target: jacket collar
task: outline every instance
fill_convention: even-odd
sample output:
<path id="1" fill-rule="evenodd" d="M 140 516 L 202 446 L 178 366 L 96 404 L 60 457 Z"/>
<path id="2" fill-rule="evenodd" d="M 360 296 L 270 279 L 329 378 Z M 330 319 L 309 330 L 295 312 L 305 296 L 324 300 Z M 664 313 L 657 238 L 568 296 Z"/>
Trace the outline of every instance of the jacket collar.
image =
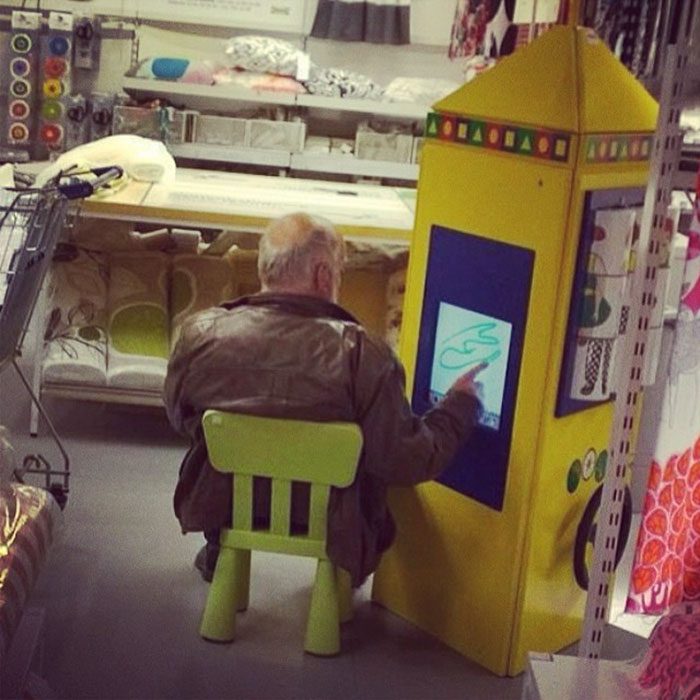
<path id="1" fill-rule="evenodd" d="M 276 308 L 286 312 L 309 317 L 324 317 L 342 321 L 354 323 L 359 325 L 359 321 L 347 311 L 338 305 L 312 296 L 304 295 L 266 292 L 262 292 L 254 295 L 244 296 L 234 300 L 222 303 L 221 307 L 227 310 L 248 306 Z"/>

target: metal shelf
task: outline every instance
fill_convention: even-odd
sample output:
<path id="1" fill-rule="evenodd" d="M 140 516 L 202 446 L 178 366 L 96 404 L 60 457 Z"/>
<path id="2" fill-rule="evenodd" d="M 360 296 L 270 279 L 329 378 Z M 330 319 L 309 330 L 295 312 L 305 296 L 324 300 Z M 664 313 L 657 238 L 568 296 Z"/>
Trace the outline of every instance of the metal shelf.
<path id="1" fill-rule="evenodd" d="M 253 90 L 233 85 L 198 85 L 144 78 L 124 77 L 122 83 L 123 90 L 132 96 L 144 99 L 165 99 L 176 103 L 180 101 L 190 109 L 228 110 L 239 109 L 247 103 L 302 107 L 355 113 L 401 119 L 425 120 L 429 110 L 427 106 L 398 102 L 389 102 L 351 98 L 342 98 L 303 94 L 296 94 Z"/>
<path id="2" fill-rule="evenodd" d="M 228 162 L 285 168 L 289 168 L 291 155 L 289 152 L 245 147 L 221 146 L 217 145 L 193 143 L 167 144 L 167 148 L 174 157 L 186 158 L 204 161 L 217 162 Z"/>
<path id="3" fill-rule="evenodd" d="M 398 102 L 394 103 L 381 101 L 347 98 L 340 98 L 303 94 L 296 96 L 296 104 L 302 107 L 360 113 L 385 117 L 418 120 L 425 120 L 430 107 L 415 104 Z"/>
<path id="4" fill-rule="evenodd" d="M 370 177 L 416 181 L 418 177 L 419 168 L 418 164 L 384 161 L 362 160 L 350 155 L 318 154 L 302 154 L 291 154 L 291 169 L 298 170 Z"/>
<path id="5" fill-rule="evenodd" d="M 128 94 L 141 99 L 166 99 L 175 103 L 181 102 L 191 109 L 210 110 L 225 110 L 240 109 L 251 103 L 290 106 L 296 105 L 296 96 L 292 94 L 267 91 L 256 91 L 232 85 L 198 85 L 159 80 L 128 77 L 122 79 L 122 87 Z"/>

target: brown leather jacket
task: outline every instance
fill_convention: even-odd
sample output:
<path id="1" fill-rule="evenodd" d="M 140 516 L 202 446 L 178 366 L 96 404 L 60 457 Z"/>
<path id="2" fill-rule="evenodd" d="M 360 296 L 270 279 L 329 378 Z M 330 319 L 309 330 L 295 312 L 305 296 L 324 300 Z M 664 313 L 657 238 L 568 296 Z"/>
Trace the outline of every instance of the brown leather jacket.
<path id="1" fill-rule="evenodd" d="M 404 394 L 404 372 L 394 354 L 383 341 L 370 337 L 352 316 L 338 306 L 312 297 L 266 293 L 244 298 L 196 314 L 187 321 L 170 360 L 165 387 L 166 410 L 174 427 L 191 438 L 191 446 L 182 463 L 174 500 L 175 511 L 184 532 L 214 529 L 230 525 L 232 510 L 230 477 L 214 470 L 208 462 L 199 421 L 207 408 L 284 418 L 355 422 L 363 429 L 364 445 L 356 480 L 348 489 L 333 489 L 329 507 L 327 550 L 332 563 L 349 571 L 356 586 L 376 568 L 381 555 L 393 541 L 394 525 L 385 500 L 388 485 L 412 485 L 438 476 L 474 425 L 479 401 L 465 393 L 450 392 L 439 405 L 422 417 L 414 416 Z M 304 498 L 295 496 L 293 519 L 303 519 Z"/>

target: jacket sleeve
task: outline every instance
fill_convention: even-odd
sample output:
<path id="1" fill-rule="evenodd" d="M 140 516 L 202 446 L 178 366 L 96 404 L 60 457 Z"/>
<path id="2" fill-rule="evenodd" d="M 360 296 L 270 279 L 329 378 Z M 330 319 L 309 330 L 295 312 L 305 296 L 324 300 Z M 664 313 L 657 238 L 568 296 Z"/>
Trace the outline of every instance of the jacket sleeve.
<path id="1" fill-rule="evenodd" d="M 357 413 L 364 437 L 364 463 L 367 471 L 393 485 L 413 485 L 436 477 L 447 465 L 458 449 L 466 440 L 474 427 L 481 404 L 476 397 L 459 392 L 449 392 L 442 401 L 421 417 L 414 415 L 405 394 L 405 373 L 399 362 L 388 347 L 376 340 L 365 338 L 357 368 L 355 397 Z"/>
<path id="2" fill-rule="evenodd" d="M 167 415 L 170 422 L 176 431 L 182 434 L 187 434 L 187 420 L 194 415 L 195 411 L 193 404 L 193 391 L 190 379 L 195 359 L 205 343 L 206 337 L 205 331 L 210 325 L 209 313 L 205 311 L 190 317 L 183 324 L 181 334 L 170 357 L 164 388 L 164 401 Z"/>

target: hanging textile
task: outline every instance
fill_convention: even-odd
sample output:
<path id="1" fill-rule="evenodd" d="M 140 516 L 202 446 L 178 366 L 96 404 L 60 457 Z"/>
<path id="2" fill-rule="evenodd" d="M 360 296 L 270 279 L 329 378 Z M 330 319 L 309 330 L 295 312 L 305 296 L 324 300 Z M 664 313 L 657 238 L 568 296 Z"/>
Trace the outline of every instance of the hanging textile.
<path id="1" fill-rule="evenodd" d="M 448 55 L 451 59 L 468 58 L 479 55 L 496 59 L 511 54 L 515 49 L 528 43 L 555 24 L 566 22 L 568 4 L 567 0 L 541 0 L 538 4 L 533 18 L 533 3 L 514 0 L 457 0 Z"/>
<path id="2" fill-rule="evenodd" d="M 380 44 L 410 44 L 410 0 L 320 0 L 311 33 L 312 37 L 349 41 L 363 41 Z"/>
<path id="3" fill-rule="evenodd" d="M 700 221 L 697 212 L 690 233 L 679 311 L 673 343 L 661 362 L 667 378 L 662 394 L 661 416 L 657 429 L 655 445 L 633 566 L 627 603 L 627 612 L 660 614 L 679 601 L 700 601 Z"/>
<path id="4" fill-rule="evenodd" d="M 663 27 L 662 16 L 667 10 L 667 3 L 660 0 L 600 0 L 592 24 L 598 34 L 634 75 L 641 78 L 650 75 L 653 71 L 659 32 Z"/>

